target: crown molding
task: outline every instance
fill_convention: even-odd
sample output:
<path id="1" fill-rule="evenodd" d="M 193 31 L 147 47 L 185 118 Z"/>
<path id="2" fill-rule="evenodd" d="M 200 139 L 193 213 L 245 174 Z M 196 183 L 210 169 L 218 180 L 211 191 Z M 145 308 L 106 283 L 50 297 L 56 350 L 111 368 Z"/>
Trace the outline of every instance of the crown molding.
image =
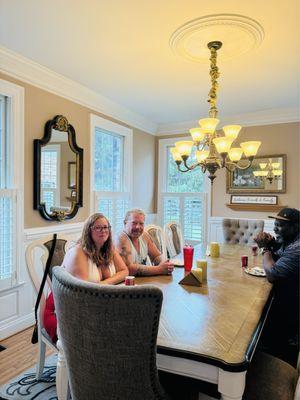
<path id="1" fill-rule="evenodd" d="M 146 118 L 138 114 L 90 89 L 29 59 L 9 49 L 0 46 L 0 71 L 5 74 L 35 86 L 71 101 L 86 107 L 124 123 L 149 133 L 155 136 L 157 129 L 157 124 Z"/>
<path id="2" fill-rule="evenodd" d="M 289 108 L 285 108 L 271 109 L 231 116 L 220 118 L 221 120 L 222 126 L 229 124 L 239 124 L 244 127 L 249 126 L 257 126 L 277 124 L 296 122 L 300 122 L 300 115 L 298 107 L 291 107 Z M 191 127 L 198 126 L 198 120 L 194 121 L 187 121 L 179 123 L 167 124 L 163 124 L 159 125 L 156 135 L 159 136 L 165 136 L 173 134 L 179 134 L 188 133 Z"/>

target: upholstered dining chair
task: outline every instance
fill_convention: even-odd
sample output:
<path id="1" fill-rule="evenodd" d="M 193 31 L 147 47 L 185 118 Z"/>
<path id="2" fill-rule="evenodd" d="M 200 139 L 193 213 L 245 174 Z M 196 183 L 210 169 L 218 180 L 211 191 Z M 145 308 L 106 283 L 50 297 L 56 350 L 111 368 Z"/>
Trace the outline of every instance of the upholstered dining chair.
<path id="1" fill-rule="evenodd" d="M 223 227 L 224 243 L 233 244 L 243 244 L 248 245 L 254 243 L 253 239 L 258 233 L 263 231 L 264 225 L 264 220 L 254 220 L 232 219 L 223 219 L 222 226 Z"/>
<path id="2" fill-rule="evenodd" d="M 36 294 L 38 294 L 43 276 L 44 270 L 52 244 L 53 239 L 53 235 L 49 235 L 42 238 L 35 240 L 28 245 L 25 252 L 25 256 L 28 272 Z M 43 372 L 45 360 L 46 345 L 56 352 L 58 351 L 57 347 L 52 341 L 45 329 L 43 325 L 43 317 L 47 295 L 51 286 L 51 278 L 48 276 L 38 309 L 38 358 L 36 370 L 36 379 L 39 380 Z M 58 235 L 54 252 L 50 267 L 50 277 L 53 265 L 61 265 L 63 260 L 66 249 L 68 247 L 67 242 L 70 244 L 70 238 L 68 238 L 63 235 Z"/>
<path id="3" fill-rule="evenodd" d="M 156 364 L 156 344 L 162 300 L 162 293 L 160 289 L 149 285 L 138 286 L 108 285 L 101 285 L 80 280 L 72 276 L 64 269 L 55 267 L 53 271 L 52 283 L 61 342 L 67 365 L 72 400 L 111 400 L 115 399 L 130 400 L 144 400 L 165 399 L 165 394 L 159 382 Z"/>
<path id="4" fill-rule="evenodd" d="M 183 246 L 183 237 L 180 224 L 177 222 L 169 222 L 164 226 L 164 230 L 168 254 L 170 258 L 174 257 L 182 252 Z"/>
<path id="5" fill-rule="evenodd" d="M 299 370 L 295 369 L 289 364 L 277 358 L 262 352 L 258 352 L 252 361 L 246 376 L 246 387 L 243 400 L 300 400 L 300 389 Z"/>
<path id="6" fill-rule="evenodd" d="M 162 228 L 161 227 L 156 225 L 150 224 L 145 227 L 145 231 L 150 235 L 158 249 L 161 253 L 164 259 L 168 258 L 167 257 L 167 251 L 166 247 L 165 236 Z"/>

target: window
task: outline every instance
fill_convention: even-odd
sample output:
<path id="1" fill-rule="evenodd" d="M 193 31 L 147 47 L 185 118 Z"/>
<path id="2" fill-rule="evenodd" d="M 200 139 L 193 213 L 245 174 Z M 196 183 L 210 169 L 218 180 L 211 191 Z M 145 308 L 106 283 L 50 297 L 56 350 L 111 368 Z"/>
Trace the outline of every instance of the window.
<path id="1" fill-rule="evenodd" d="M 60 145 L 47 145 L 41 152 L 41 202 L 45 202 L 47 211 L 49 213 L 51 213 L 51 208 L 55 205 L 60 204 L 60 187 L 59 176 L 58 172 L 60 167 Z"/>
<path id="2" fill-rule="evenodd" d="M 92 160 L 91 170 L 93 179 L 91 189 L 93 193 L 91 206 L 92 212 L 101 212 L 108 218 L 112 226 L 114 234 L 122 229 L 125 212 L 131 207 L 132 167 L 132 130 L 102 118 L 92 115 L 91 118 L 91 130 L 92 138 L 91 142 Z"/>
<path id="3" fill-rule="evenodd" d="M 207 213 L 207 205 L 206 184 L 205 175 L 198 168 L 186 173 L 179 172 L 176 165 L 173 160 L 170 149 L 174 144 L 174 139 L 161 139 L 159 146 L 159 198 L 158 202 L 159 216 L 162 225 L 172 221 L 180 222 L 182 228 L 184 239 L 187 243 L 193 244 L 198 243 L 203 243 L 205 240 L 205 232 Z M 195 152 L 191 154 L 193 161 L 195 161 Z"/>
<path id="4" fill-rule="evenodd" d="M 20 267 L 21 249 L 22 247 L 21 242 L 23 231 L 23 180 L 21 172 L 24 168 L 23 163 L 23 88 L 0 79 L 0 289 L 7 289 L 17 284 L 19 278 L 18 274 Z"/>

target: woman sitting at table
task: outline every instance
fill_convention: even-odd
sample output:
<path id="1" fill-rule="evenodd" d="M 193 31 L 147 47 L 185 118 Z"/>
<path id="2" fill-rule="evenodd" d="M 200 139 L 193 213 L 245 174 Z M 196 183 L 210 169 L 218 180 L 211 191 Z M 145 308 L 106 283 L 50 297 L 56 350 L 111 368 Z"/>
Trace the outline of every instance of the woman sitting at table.
<path id="1" fill-rule="evenodd" d="M 110 223 L 103 214 L 97 213 L 89 217 L 84 225 L 82 235 L 76 245 L 68 250 L 64 258 L 63 265 L 72 275 L 80 279 L 101 284 L 116 284 L 122 282 L 128 274 L 128 270 L 124 262 L 119 254 L 115 249 L 112 243 L 112 237 Z M 44 314 L 44 327 L 54 343 L 58 340 L 56 332 L 57 326 L 57 322 L 55 313 L 53 296 L 51 292 L 47 299 Z"/>

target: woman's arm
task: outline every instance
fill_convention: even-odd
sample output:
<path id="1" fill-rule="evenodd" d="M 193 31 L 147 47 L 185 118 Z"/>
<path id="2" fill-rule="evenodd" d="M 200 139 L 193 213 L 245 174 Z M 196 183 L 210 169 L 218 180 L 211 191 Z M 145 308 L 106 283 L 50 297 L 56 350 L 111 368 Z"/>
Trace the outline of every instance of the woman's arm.
<path id="1" fill-rule="evenodd" d="M 111 277 L 105 279 L 100 283 L 109 284 L 116 284 L 121 282 L 125 280 L 125 278 L 129 273 L 128 269 L 120 255 L 118 253 L 116 249 L 114 249 L 113 252 L 113 260 L 116 271 L 116 273 Z"/>
<path id="2" fill-rule="evenodd" d="M 77 278 L 88 281 L 88 258 L 86 254 L 85 254 L 80 246 L 81 245 L 77 245 L 68 250 L 64 258 L 63 265 L 65 267 L 68 272 Z"/>

